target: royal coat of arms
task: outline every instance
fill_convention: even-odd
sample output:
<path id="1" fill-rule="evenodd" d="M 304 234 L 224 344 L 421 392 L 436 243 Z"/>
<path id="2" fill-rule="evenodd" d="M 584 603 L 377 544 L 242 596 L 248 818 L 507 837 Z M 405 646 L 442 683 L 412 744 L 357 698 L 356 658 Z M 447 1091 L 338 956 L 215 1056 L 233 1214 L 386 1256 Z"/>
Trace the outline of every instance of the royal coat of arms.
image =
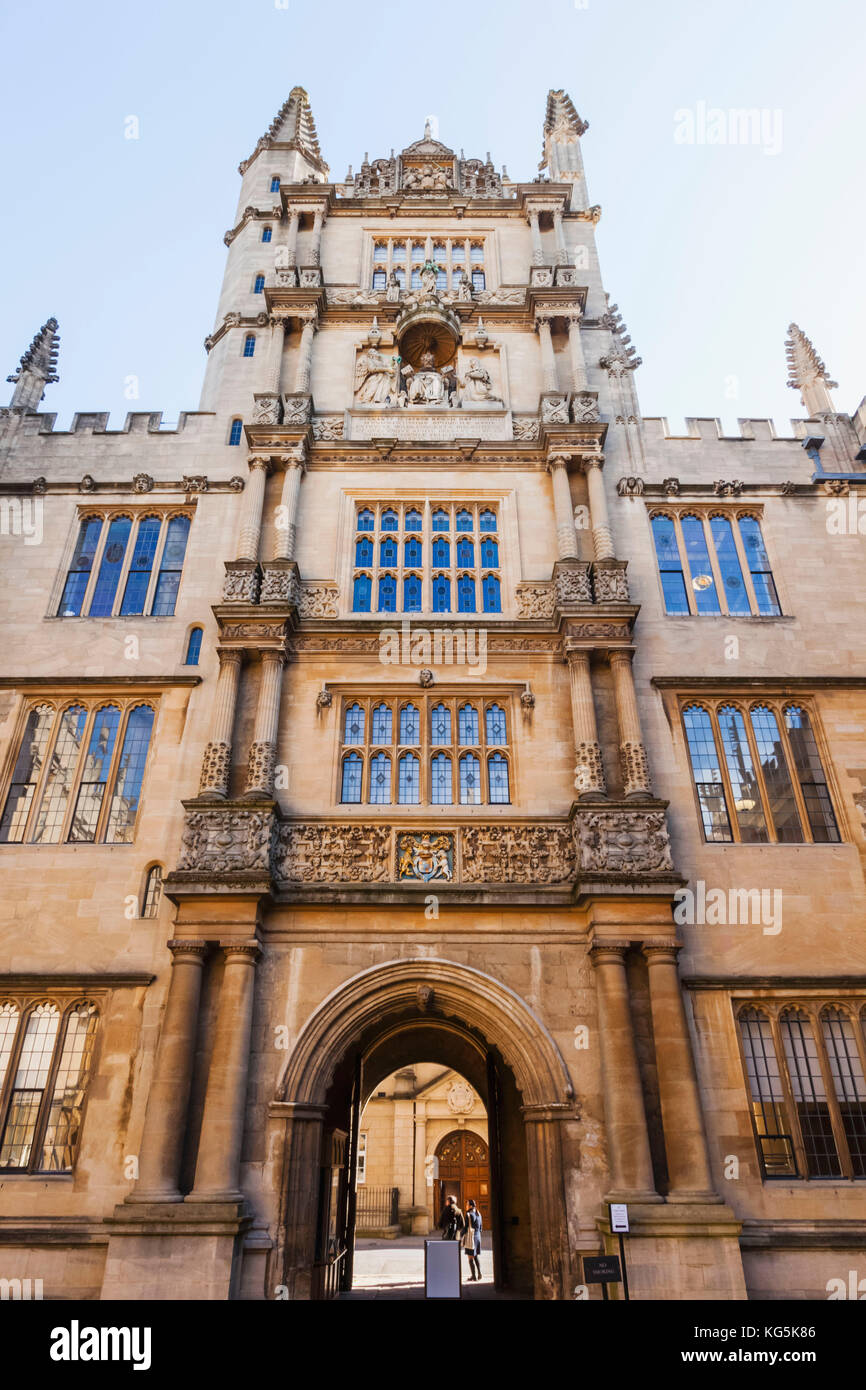
<path id="1" fill-rule="evenodd" d="M 442 880 L 451 881 L 453 877 L 454 859 L 454 837 L 450 834 L 411 833 L 398 836 L 398 879 Z"/>

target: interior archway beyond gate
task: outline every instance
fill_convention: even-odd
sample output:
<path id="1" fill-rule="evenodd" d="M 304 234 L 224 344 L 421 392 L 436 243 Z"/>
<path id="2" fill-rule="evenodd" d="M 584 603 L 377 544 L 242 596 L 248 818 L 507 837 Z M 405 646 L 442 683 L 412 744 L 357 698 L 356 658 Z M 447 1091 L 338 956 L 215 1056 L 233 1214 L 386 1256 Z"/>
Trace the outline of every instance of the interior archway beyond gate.
<path id="1" fill-rule="evenodd" d="M 499 1206 L 493 1223 L 496 1282 L 535 1298 L 563 1297 L 568 1278 L 566 1220 L 559 1125 L 553 1121 L 572 1111 L 573 1093 L 562 1058 L 547 1030 L 518 996 L 488 975 L 457 963 L 429 960 L 393 962 L 361 973 L 326 999 L 304 1028 L 287 1067 L 276 1109 L 287 1116 L 284 1156 L 284 1222 L 274 1272 L 293 1297 L 320 1297 L 351 1284 L 354 1155 L 361 1109 L 380 1080 L 421 1056 L 459 1072 L 475 1087 L 489 1113 L 492 1186 Z"/>

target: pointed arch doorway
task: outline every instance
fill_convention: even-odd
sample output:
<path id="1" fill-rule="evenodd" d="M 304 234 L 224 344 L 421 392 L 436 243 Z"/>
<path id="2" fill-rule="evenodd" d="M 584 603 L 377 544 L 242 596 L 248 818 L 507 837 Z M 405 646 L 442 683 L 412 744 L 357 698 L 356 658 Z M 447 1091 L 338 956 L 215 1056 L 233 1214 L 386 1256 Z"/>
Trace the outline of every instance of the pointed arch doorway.
<path id="1" fill-rule="evenodd" d="M 284 1286 L 290 1298 L 320 1298 L 351 1290 L 356 1204 L 355 1184 L 360 1118 L 365 1103 L 379 1081 L 421 1056 L 453 1069 L 476 1088 L 488 1114 L 492 1232 L 496 1283 L 540 1300 L 567 1298 L 572 1279 L 566 1216 L 560 1121 L 574 1117 L 573 1091 L 561 1054 L 542 1023 L 516 994 L 494 978 L 462 963 L 429 959 L 391 962 L 357 974 L 323 1001 L 301 1032 L 271 1110 L 273 1151 L 279 1157 L 283 1220 L 270 1259 L 270 1282 Z"/>
<path id="2" fill-rule="evenodd" d="M 481 1214 L 484 1231 L 490 1234 L 493 1228 L 493 1212 L 489 1148 L 482 1137 L 470 1129 L 462 1128 L 450 1132 L 439 1141 L 435 1154 L 438 1161 L 437 1196 L 437 1210 L 441 1210 L 448 1196 L 453 1196 L 464 1212 L 470 1197 L 474 1200 Z"/>

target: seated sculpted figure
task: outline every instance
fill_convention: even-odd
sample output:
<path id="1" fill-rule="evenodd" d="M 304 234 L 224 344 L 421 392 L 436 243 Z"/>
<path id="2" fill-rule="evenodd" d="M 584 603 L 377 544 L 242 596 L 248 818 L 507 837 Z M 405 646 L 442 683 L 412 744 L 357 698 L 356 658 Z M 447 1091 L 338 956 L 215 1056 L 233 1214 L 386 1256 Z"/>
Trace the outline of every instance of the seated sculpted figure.
<path id="1" fill-rule="evenodd" d="M 499 401 L 492 389 L 492 381 L 489 373 L 476 356 L 470 360 L 462 385 L 464 402 L 486 402 Z"/>
<path id="2" fill-rule="evenodd" d="M 384 404 L 394 385 L 392 365 L 383 354 L 374 348 L 369 348 L 358 357 L 356 362 L 354 388 L 358 402 L 374 404 Z"/>
<path id="3" fill-rule="evenodd" d="M 447 403 L 447 392 L 446 379 L 436 366 L 434 354 L 429 349 L 421 354 L 418 370 L 406 366 L 405 373 L 407 380 L 408 400 L 410 404 L 442 405 Z"/>

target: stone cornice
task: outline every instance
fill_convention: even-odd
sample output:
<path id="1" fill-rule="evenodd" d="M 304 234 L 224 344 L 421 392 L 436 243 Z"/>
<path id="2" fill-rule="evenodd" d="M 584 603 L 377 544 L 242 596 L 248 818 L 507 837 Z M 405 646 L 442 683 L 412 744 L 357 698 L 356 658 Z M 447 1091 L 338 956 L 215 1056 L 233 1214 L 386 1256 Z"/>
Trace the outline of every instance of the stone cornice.
<path id="1" fill-rule="evenodd" d="M 192 688 L 202 683 L 202 676 L 132 676 L 128 675 L 75 676 L 27 675 L 14 676 L 0 675 L 0 688 L 44 688 L 57 689 L 64 688 L 96 690 L 104 688 L 113 690 L 119 688 L 147 691 L 179 687 Z M 128 625 L 130 620 L 126 616 L 122 621 Z M 69 622 L 69 618 L 58 621 Z"/>
<path id="2" fill-rule="evenodd" d="M 677 691 L 685 696 L 694 691 L 753 692 L 783 696 L 789 693 L 809 691 L 820 688 L 866 688 L 866 675 L 838 675 L 786 676 L 769 674 L 765 676 L 746 677 L 714 676 L 697 677 L 689 675 L 675 676 L 653 676 L 650 682 L 656 689 Z"/>
<path id="3" fill-rule="evenodd" d="M 785 991 L 785 997 L 793 991 L 823 996 L 830 992 L 854 990 L 859 998 L 866 992 L 866 962 L 862 973 L 857 975 L 800 976 L 762 975 L 745 976 L 733 975 L 681 975 L 681 982 L 684 987 L 697 991 L 706 990 L 716 990 L 752 993 L 771 990 Z"/>
<path id="4" fill-rule="evenodd" d="M 5 990 L 37 991 L 65 990 L 87 992 L 87 991 L 147 987 L 157 978 L 153 972 L 92 972 L 83 970 L 79 972 L 17 972 L 0 974 L 0 987 Z"/>
<path id="5" fill-rule="evenodd" d="M 211 479 L 206 475 L 188 475 L 181 479 L 161 479 L 142 474 L 129 481 L 98 480 L 87 474 L 84 479 L 51 481 L 44 477 L 28 482 L 0 481 L 0 493 L 8 495 L 76 495 L 84 497 L 99 495 L 115 495 L 132 496 L 138 500 L 130 505 L 145 507 L 154 505 L 152 501 L 145 501 L 157 494 L 178 494 L 191 501 L 196 495 L 206 492 L 223 493 L 244 491 L 244 478 L 238 475 L 226 480 Z"/>

